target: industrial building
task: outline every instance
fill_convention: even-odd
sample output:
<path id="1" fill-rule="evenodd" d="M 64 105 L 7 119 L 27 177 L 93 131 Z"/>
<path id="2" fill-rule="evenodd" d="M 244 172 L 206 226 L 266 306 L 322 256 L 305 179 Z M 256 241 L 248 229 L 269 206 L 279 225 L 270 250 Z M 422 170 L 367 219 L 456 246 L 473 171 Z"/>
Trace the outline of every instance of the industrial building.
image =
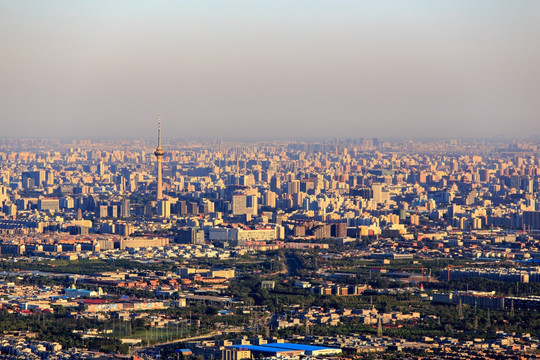
<path id="1" fill-rule="evenodd" d="M 255 356 L 261 355 L 262 356 L 272 356 L 281 357 L 292 356 L 309 355 L 313 356 L 326 355 L 333 355 L 341 353 L 342 349 L 326 347 L 301 344 L 288 343 L 284 342 L 285 343 L 273 343 L 257 345 L 238 345 L 230 346 L 231 349 L 242 349 L 250 352 Z"/>

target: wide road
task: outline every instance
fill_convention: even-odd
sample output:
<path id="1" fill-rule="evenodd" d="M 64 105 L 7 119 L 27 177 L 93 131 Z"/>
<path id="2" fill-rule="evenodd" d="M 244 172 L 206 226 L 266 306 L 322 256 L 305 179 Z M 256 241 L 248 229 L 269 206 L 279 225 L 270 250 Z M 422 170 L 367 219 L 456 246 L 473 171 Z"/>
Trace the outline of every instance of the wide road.
<path id="1" fill-rule="evenodd" d="M 297 275 L 297 273 L 300 268 L 301 267 L 295 254 L 293 253 L 290 253 L 286 254 L 286 263 L 288 271 L 288 275 L 293 276 Z"/>

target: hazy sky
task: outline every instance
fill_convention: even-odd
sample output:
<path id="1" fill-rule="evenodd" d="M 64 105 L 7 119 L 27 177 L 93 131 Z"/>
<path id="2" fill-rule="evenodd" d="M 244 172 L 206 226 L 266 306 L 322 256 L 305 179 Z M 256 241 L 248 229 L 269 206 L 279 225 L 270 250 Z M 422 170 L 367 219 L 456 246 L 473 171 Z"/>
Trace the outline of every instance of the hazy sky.
<path id="1" fill-rule="evenodd" d="M 162 114 L 163 130 L 168 138 L 241 138 L 245 139 L 312 137 L 426 137 L 523 136 L 540 135 L 540 1 L 453 0 L 449 1 L 318 0 L 174 1 L 50 1 L 0 0 L 0 137 L 145 137 L 154 135 L 158 111 Z"/>

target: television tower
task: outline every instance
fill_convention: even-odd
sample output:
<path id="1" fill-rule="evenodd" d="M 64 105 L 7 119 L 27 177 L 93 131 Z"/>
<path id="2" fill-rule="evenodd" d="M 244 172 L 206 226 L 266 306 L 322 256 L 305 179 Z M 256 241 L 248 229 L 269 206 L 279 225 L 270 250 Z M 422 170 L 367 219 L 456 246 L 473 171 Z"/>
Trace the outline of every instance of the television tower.
<path id="1" fill-rule="evenodd" d="M 158 114 L 158 145 L 154 153 L 156 157 L 157 163 L 157 201 L 162 200 L 163 196 L 162 191 L 162 161 L 164 153 L 164 151 L 161 146 L 161 121 L 160 114 Z"/>

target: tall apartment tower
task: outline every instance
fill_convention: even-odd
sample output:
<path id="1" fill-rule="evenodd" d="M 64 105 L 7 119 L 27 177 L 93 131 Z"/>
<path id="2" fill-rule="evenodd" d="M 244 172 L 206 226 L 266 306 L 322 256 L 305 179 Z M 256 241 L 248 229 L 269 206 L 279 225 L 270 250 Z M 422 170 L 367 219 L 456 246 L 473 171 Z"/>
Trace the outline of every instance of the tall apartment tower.
<path id="1" fill-rule="evenodd" d="M 161 200 L 163 198 L 162 189 L 162 161 L 164 153 L 164 151 L 161 146 L 161 121 L 160 114 L 158 114 L 158 145 L 154 153 L 156 157 L 157 163 L 157 201 Z"/>

